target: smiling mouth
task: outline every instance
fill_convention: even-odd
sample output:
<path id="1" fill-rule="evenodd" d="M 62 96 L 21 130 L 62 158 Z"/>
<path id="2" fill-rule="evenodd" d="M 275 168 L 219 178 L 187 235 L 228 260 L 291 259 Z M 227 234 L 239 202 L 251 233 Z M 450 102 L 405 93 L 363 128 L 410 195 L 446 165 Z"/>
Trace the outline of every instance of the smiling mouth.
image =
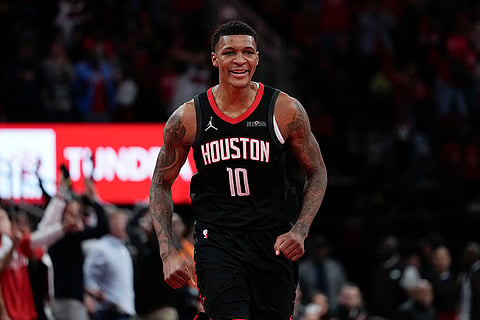
<path id="1" fill-rule="evenodd" d="M 249 70 L 246 70 L 242 71 L 229 71 L 232 73 L 236 75 L 242 75 L 247 73 L 248 71 Z"/>

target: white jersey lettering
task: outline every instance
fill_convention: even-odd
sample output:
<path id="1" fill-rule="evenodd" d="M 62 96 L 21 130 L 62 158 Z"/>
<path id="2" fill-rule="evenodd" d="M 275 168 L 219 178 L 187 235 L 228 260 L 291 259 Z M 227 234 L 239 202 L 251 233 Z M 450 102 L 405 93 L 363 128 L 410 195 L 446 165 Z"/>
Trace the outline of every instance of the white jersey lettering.
<path id="1" fill-rule="evenodd" d="M 232 138 L 228 138 L 211 141 L 200 146 L 203 162 L 205 165 L 233 159 L 242 159 L 269 163 L 270 159 L 269 157 L 270 153 L 270 142 L 261 140 L 241 137 L 241 138 L 234 137 Z"/>

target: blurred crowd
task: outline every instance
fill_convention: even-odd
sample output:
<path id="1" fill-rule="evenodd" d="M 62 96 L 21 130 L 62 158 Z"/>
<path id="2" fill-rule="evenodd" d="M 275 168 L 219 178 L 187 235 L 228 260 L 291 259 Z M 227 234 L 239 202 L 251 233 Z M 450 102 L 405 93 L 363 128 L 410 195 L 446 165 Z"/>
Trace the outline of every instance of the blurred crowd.
<path id="1" fill-rule="evenodd" d="M 480 319 L 478 277 L 480 250 L 476 241 L 480 194 L 480 119 L 480 4 L 473 0 L 272 0 L 252 1 L 176 0 L 69 0 L 23 1 L 0 0 L 0 34 L 4 48 L 0 52 L 0 122 L 164 122 L 176 106 L 214 84 L 217 76 L 210 62 L 210 32 L 216 25 L 230 19 L 243 19 L 258 30 L 261 62 L 254 80 L 284 89 L 304 104 L 329 170 L 329 188 L 319 216 L 315 223 L 306 256 L 302 259 L 296 319 L 457 319 Z M 5 200 L 0 211 L 0 293 L 0 320 L 49 319 L 85 319 L 110 313 L 126 318 L 136 315 L 141 319 L 191 319 L 199 307 L 196 289 L 172 290 L 163 281 L 161 261 L 146 204 L 123 208 L 102 202 L 96 195 L 93 181 L 87 181 L 84 195 L 72 195 L 64 185 L 56 195 L 49 195 L 37 215 Z M 183 211 L 174 219 L 179 249 L 191 258 L 191 219 Z M 104 279 L 108 273 L 122 278 L 112 280 L 120 289 Z M 317 230 L 325 237 L 314 237 Z"/>
<path id="2" fill-rule="evenodd" d="M 99 197 L 93 180 L 85 178 L 85 190 L 80 194 L 72 191 L 67 177 L 62 177 L 57 195 L 45 195 L 45 206 L 36 218 L 26 212 L 16 203 L 1 201 L 0 215 L 0 319 L 5 320 L 190 320 L 203 310 L 196 286 L 193 282 L 180 289 L 173 289 L 164 282 L 158 244 L 147 203 L 140 203 L 130 208 L 121 207 L 102 201 Z M 373 267 L 363 274 L 363 283 L 356 282 L 343 260 L 338 259 L 327 236 L 313 233 L 306 241 L 306 254 L 299 260 L 299 275 L 294 320 L 365 320 L 369 319 L 388 320 L 420 319 L 427 320 L 467 320 L 480 319 L 480 244 L 475 241 L 463 242 L 460 256 L 452 256 L 449 242 L 439 235 L 422 238 L 414 243 L 393 234 L 383 237 L 375 245 Z M 192 225 L 187 217 L 175 212 L 172 221 L 174 244 L 185 259 L 194 259 Z M 357 265 L 365 263 L 359 259 Z"/>
<path id="3" fill-rule="evenodd" d="M 299 71 L 295 75 L 298 93 L 313 118 L 312 126 L 327 156 L 335 160 L 330 162 L 330 169 L 357 172 L 364 166 L 369 168 L 365 176 L 386 180 L 421 181 L 426 179 L 471 181 L 479 179 L 479 141 L 478 130 L 480 106 L 479 94 L 480 6 L 478 1 L 377 0 L 356 0 L 290 1 L 270 0 L 261 2 L 249 1 L 281 35 L 299 51 L 297 56 Z M 362 153 L 361 163 L 345 160 Z"/>
<path id="4" fill-rule="evenodd" d="M 210 84 L 211 73 L 208 66 L 208 28 L 214 26 L 216 22 L 206 6 L 206 1 L 104 1 L 75 0 L 57 1 L 7 1 L 0 2 L 0 13 L 5 50 L 0 54 L 1 84 L 0 118 L 5 121 L 103 122 L 114 121 L 165 121 L 172 107 L 193 91 L 202 89 Z"/>
<path id="5" fill-rule="evenodd" d="M 155 122 L 164 121 L 176 106 L 215 83 L 215 73 L 209 60 L 209 35 L 216 25 L 229 19 L 244 19 L 258 30 L 262 61 L 255 79 L 286 90 L 303 102 L 312 120 L 312 126 L 329 162 L 330 172 L 338 176 L 348 175 L 360 179 L 371 177 L 371 183 L 422 183 L 426 181 L 475 181 L 480 178 L 478 125 L 480 88 L 478 61 L 480 46 L 480 7 L 476 1 L 420 0 L 309 0 L 226 1 L 188 0 L 139 1 L 135 0 L 105 1 L 79 0 L 21 1 L 1 0 L 0 5 L 1 34 L 5 49 L 0 54 L 0 118 L 4 121 L 55 121 L 95 122 L 116 121 Z"/>
<path id="6" fill-rule="evenodd" d="M 163 280 L 163 267 L 147 203 L 129 209 L 103 202 L 98 196 L 93 180 L 85 178 L 85 191 L 79 194 L 72 191 L 68 178 L 62 177 L 57 195 L 45 194 L 46 206 L 36 218 L 11 202 L 2 201 L 0 211 L 0 320 L 22 320 L 47 319 L 51 320 L 126 319 L 192 319 L 202 307 L 198 298 L 198 289 L 192 285 L 176 290 L 169 287 Z M 172 224 L 175 244 L 185 259 L 193 259 L 193 246 L 190 229 L 179 214 L 175 213 Z"/>

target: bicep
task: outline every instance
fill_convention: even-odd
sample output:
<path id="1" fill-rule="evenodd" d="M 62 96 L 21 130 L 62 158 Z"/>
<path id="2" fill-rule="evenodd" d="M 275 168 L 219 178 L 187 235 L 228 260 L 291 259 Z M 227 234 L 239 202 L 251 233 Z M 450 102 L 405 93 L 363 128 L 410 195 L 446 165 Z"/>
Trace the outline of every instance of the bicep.
<path id="1" fill-rule="evenodd" d="M 305 136 L 296 138 L 290 139 L 290 145 L 291 149 L 298 161 L 298 162 L 306 172 L 307 175 L 323 166 L 323 160 L 318 143 L 312 133 L 307 133 Z"/>
<path id="2" fill-rule="evenodd" d="M 296 99 L 294 103 L 295 108 L 286 126 L 288 134 L 288 138 L 287 140 L 292 151 L 299 163 L 304 169 L 308 175 L 317 170 L 323 167 L 323 160 L 319 146 L 317 141 L 311 130 L 310 123 L 306 111 Z"/>
<path id="3" fill-rule="evenodd" d="M 165 143 L 161 148 L 158 155 L 153 175 L 152 182 L 156 184 L 160 184 L 171 185 L 177 177 L 180 170 L 186 160 L 189 151 L 189 147 L 185 146 L 176 146 L 170 143 Z"/>
<path id="4" fill-rule="evenodd" d="M 152 183 L 159 184 L 171 185 L 176 178 L 181 168 L 185 162 L 190 148 L 191 130 L 186 122 L 185 118 L 181 110 L 174 113 L 167 122 L 163 133 L 164 139 L 164 143 L 161 148 L 158 155 L 152 180 Z"/>

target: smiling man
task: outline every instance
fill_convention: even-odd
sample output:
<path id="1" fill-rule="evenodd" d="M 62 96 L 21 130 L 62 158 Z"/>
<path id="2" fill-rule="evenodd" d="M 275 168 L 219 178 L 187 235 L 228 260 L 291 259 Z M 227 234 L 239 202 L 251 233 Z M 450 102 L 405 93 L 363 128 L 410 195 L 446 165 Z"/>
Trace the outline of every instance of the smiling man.
<path id="1" fill-rule="evenodd" d="M 164 130 L 164 144 L 159 153 L 151 184 L 150 205 L 163 263 L 165 281 L 174 288 L 180 288 L 195 278 L 194 265 L 182 257 L 174 245 L 171 228 L 173 207 L 171 187 L 192 147 L 198 172 L 194 176 L 191 183 L 191 199 L 195 222 L 195 266 L 201 300 L 209 317 L 214 320 L 249 319 L 290 319 L 292 315 L 298 277 L 298 260 L 304 253 L 304 241 L 322 202 L 327 184 L 327 173 L 318 143 L 312 133 L 307 113 L 298 100 L 279 90 L 252 80 L 259 61 L 256 33 L 249 25 L 239 21 L 231 21 L 219 26 L 213 34 L 211 60 L 219 73 L 219 83 L 176 109 L 169 119 Z M 292 154 L 306 174 L 301 207 L 298 201 L 292 172 L 287 160 Z"/>

